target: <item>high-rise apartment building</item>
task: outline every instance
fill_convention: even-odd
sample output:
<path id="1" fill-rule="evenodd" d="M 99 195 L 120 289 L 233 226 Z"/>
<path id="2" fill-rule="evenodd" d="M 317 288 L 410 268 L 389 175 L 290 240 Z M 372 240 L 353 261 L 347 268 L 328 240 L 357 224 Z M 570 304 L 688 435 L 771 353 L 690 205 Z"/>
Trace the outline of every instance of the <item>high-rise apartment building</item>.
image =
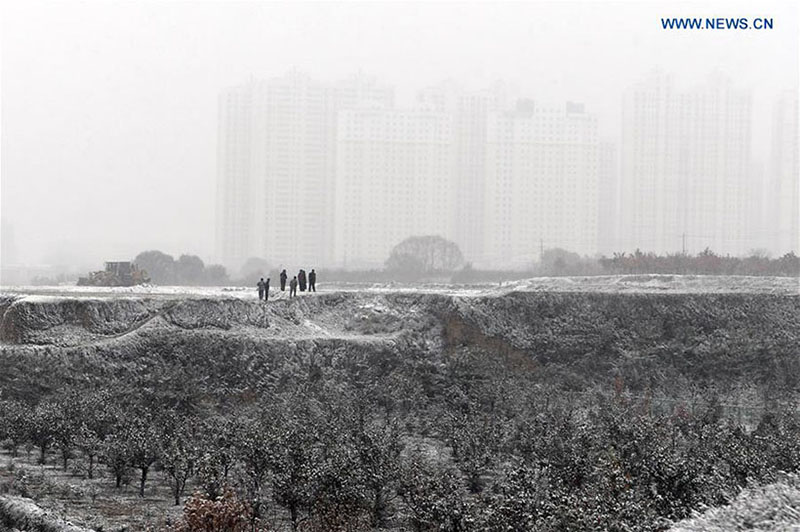
<path id="1" fill-rule="evenodd" d="M 800 165 L 798 161 L 800 154 L 800 144 L 798 140 L 798 91 L 788 91 L 780 95 L 775 104 L 773 114 L 772 142 L 770 172 L 771 177 L 768 181 L 768 197 L 772 208 L 766 210 L 769 222 L 768 234 L 773 251 L 778 254 L 793 252 L 800 255 Z"/>
<path id="2" fill-rule="evenodd" d="M 599 147 L 596 118 L 576 103 L 552 109 L 523 99 L 509 110 L 507 91 L 500 85 L 485 91 L 466 91 L 450 83 L 420 91 L 414 107 L 403 109 L 393 107 L 393 91 L 358 77 L 339 84 L 324 84 L 293 72 L 280 78 L 250 82 L 224 92 L 220 99 L 217 244 L 219 261 L 236 268 L 251 256 L 263 257 L 274 266 L 341 266 L 351 268 L 382 267 L 395 244 L 412 235 L 438 235 L 457 242 L 467 260 L 480 267 L 519 268 L 538 260 L 542 248 L 559 247 L 585 254 L 597 252 L 601 218 L 598 204 L 601 175 L 605 185 L 613 186 L 614 147 Z"/>
<path id="3" fill-rule="evenodd" d="M 338 121 L 334 233 L 334 263 L 351 268 L 381 267 L 395 245 L 407 237 L 418 235 L 439 235 L 452 240 L 454 232 L 455 179 L 454 168 L 453 122 L 450 114 L 433 110 L 401 110 L 363 107 L 340 112 Z"/>
<path id="4" fill-rule="evenodd" d="M 219 105 L 217 223 L 217 252 L 219 260 L 229 266 L 239 266 L 249 257 L 263 257 L 276 266 L 284 264 L 300 265 L 329 264 L 333 256 L 333 216 L 337 115 L 340 110 L 355 107 L 365 102 L 389 107 L 393 102 L 393 91 L 361 78 L 354 78 L 338 84 L 322 84 L 296 72 L 281 77 L 264 81 L 253 81 L 226 91 L 221 95 Z"/>
<path id="5" fill-rule="evenodd" d="M 603 254 L 610 255 L 621 250 L 619 241 L 617 224 L 619 204 L 619 175 L 618 152 L 616 145 L 612 142 L 604 141 L 599 144 L 598 153 L 598 251 Z"/>
<path id="6" fill-rule="evenodd" d="M 421 90 L 417 96 L 417 103 L 420 108 L 449 114 L 452 120 L 453 172 L 456 177 L 451 195 L 455 203 L 453 208 L 454 224 L 453 239 L 459 246 L 466 260 L 470 262 L 481 261 L 484 255 L 484 236 L 484 203 L 486 168 L 487 125 L 489 114 L 506 109 L 509 97 L 502 84 L 497 84 L 488 90 L 468 91 L 452 82 L 447 82 Z"/>
<path id="7" fill-rule="evenodd" d="M 594 253 L 597 249 L 598 235 L 598 150 L 599 146 L 596 117 L 585 112 L 583 105 L 571 103 L 559 108 L 540 106 L 529 100 L 519 100 L 515 110 L 491 113 L 488 121 L 487 136 L 485 195 L 485 251 L 482 264 L 509 267 L 524 267 L 538 260 L 542 248 L 562 248 L 584 254 Z"/>
<path id="8" fill-rule="evenodd" d="M 621 202 L 620 221 L 621 249 L 639 249 L 664 253 L 681 251 L 685 241 L 687 252 L 698 252 L 708 247 L 719 253 L 739 254 L 753 248 L 758 241 L 754 232 L 756 212 L 751 200 L 757 185 L 751 177 L 751 93 L 733 88 L 728 80 L 714 79 L 693 90 L 677 91 L 670 77 L 656 74 L 628 90 L 623 97 L 621 163 Z"/>

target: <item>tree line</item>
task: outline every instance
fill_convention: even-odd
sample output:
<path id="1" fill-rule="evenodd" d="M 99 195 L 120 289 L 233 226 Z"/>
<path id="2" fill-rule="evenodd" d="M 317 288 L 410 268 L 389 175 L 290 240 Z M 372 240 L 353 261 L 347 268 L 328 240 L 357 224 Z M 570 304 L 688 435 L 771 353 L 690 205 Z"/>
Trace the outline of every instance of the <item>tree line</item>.
<path id="1" fill-rule="evenodd" d="M 532 263 L 527 269 L 519 271 L 491 271 L 474 269 L 469 263 L 453 274 L 450 281 L 463 283 L 521 279 L 542 276 L 577 276 L 655 274 L 696 275 L 732 275 L 800 277 L 800 258 L 792 252 L 776 258 L 771 258 L 763 252 L 756 251 L 745 257 L 736 257 L 728 255 L 719 255 L 708 248 L 695 255 L 680 253 L 661 255 L 636 249 L 633 253 L 620 252 L 607 256 L 590 257 L 559 248 L 545 249 L 539 262 Z"/>
<path id="2" fill-rule="evenodd" d="M 763 252 L 755 251 L 745 257 L 736 257 L 728 255 L 719 255 L 708 248 L 695 255 L 678 253 L 663 255 L 643 252 L 637 249 L 632 254 L 616 253 L 609 257 L 601 257 L 598 262 L 605 272 L 616 274 L 657 273 L 674 274 L 742 275 L 785 276 L 795 277 L 800 275 L 800 258 L 792 252 L 776 258 L 771 258 Z"/>
<path id="3" fill-rule="evenodd" d="M 539 261 L 531 263 L 527 269 L 516 271 L 477 270 L 465 260 L 457 244 L 437 235 L 409 237 L 393 247 L 383 269 L 367 270 L 326 269 L 326 281 L 367 282 L 418 281 L 428 279 L 459 283 L 491 282 L 540 276 L 651 274 L 781 276 L 800 277 L 800 257 L 791 252 L 780 257 L 772 258 L 762 251 L 754 251 L 747 257 L 719 255 L 708 248 L 697 254 L 676 253 L 663 255 L 639 250 L 590 257 L 559 248 L 544 249 Z M 233 276 L 221 265 L 206 265 L 197 255 L 181 254 L 178 259 L 157 250 L 140 252 L 133 261 L 140 267 L 147 270 L 153 282 L 162 285 L 185 285 L 218 286 L 230 284 L 254 287 L 260 277 L 277 277 L 279 271 L 265 259 L 253 256 L 244 263 L 237 274 Z"/>
<path id="4" fill-rule="evenodd" d="M 214 286 L 226 285 L 230 282 L 229 274 L 224 266 L 218 264 L 206 265 L 199 256 L 188 254 L 182 254 L 177 259 L 166 253 L 156 250 L 150 250 L 139 253 L 133 261 L 138 267 L 147 271 L 152 283 L 162 285 Z"/>

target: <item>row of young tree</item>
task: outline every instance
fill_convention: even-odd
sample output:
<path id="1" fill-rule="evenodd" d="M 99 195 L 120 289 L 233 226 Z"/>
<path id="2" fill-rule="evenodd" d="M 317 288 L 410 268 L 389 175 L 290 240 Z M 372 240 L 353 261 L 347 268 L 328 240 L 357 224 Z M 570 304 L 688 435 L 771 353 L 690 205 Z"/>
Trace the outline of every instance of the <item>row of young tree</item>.
<path id="1" fill-rule="evenodd" d="M 709 248 L 695 255 L 680 253 L 661 255 L 651 252 L 644 252 L 638 249 L 631 253 L 623 252 L 613 253 L 611 257 L 603 256 L 587 257 L 559 248 L 544 249 L 538 262 L 532 264 L 528 271 L 522 273 L 527 276 L 552 275 L 662 274 L 751 275 L 778 276 L 800 276 L 800 258 L 792 252 L 773 259 L 766 252 L 755 250 L 744 257 L 717 254 Z M 460 250 L 456 244 L 439 236 L 416 236 L 407 239 L 395 246 L 385 264 L 387 272 L 409 276 L 455 274 L 456 280 L 469 280 L 470 275 L 481 277 L 481 272 L 474 270 L 471 265 L 466 263 Z"/>
<path id="2" fill-rule="evenodd" d="M 657 273 L 772 276 L 800 276 L 800 258 L 792 252 L 776 258 L 770 258 L 765 252 L 755 251 L 746 257 L 722 256 L 707 248 L 695 255 L 677 253 L 664 255 L 643 252 L 637 249 L 633 254 L 616 253 L 611 257 L 602 257 L 598 261 L 604 272 L 620 274 Z"/>
<path id="3" fill-rule="evenodd" d="M 147 271 L 153 283 L 159 285 L 206 286 L 218 286 L 231 285 L 255 287 L 258 280 L 263 277 L 270 277 L 277 279 L 280 272 L 265 259 L 258 257 L 251 257 L 246 260 L 237 273 L 229 273 L 225 267 L 219 264 L 207 265 L 196 255 L 183 254 L 177 259 L 168 254 L 158 250 L 140 252 L 133 261 L 138 267 Z"/>
<path id="4" fill-rule="evenodd" d="M 754 431 L 725 419 L 719 402 L 711 395 L 694 409 L 678 408 L 670 412 L 655 412 L 644 402 L 627 401 L 623 394 L 595 396 L 582 400 L 546 393 L 518 397 L 488 396 L 460 386 L 439 403 L 427 405 L 424 411 L 397 398 L 311 385 L 304 390 L 278 395 L 230 415 L 181 413 L 115 397 L 108 392 L 66 393 L 32 406 L 12 401 L 0 402 L 0 438 L 12 453 L 35 450 L 40 461 L 59 460 L 65 469 L 70 461 L 81 461 L 87 477 L 98 475 L 98 463 L 109 479 L 109 489 L 118 488 L 133 472 L 143 497 L 155 471 L 169 484 L 176 505 L 189 486 L 194 493 L 176 530 L 204 530 L 195 520 L 223 520 L 231 526 L 218 530 L 268 530 L 269 516 L 283 513 L 288 528 L 307 530 L 368 530 L 390 526 L 407 526 L 419 531 L 514 530 L 594 530 L 615 522 L 620 529 L 654 530 L 705 505 L 719 505 L 748 482 L 767 482 L 780 471 L 800 471 L 800 419 L 796 410 L 774 407 L 767 411 Z"/>
<path id="5" fill-rule="evenodd" d="M 205 265 L 201 259 L 194 255 L 183 254 L 176 260 L 170 255 L 158 250 L 140 252 L 134 260 L 138 267 L 147 271 L 153 283 L 161 285 L 222 285 L 231 283 L 237 285 L 254 286 L 261 277 L 271 277 L 277 279 L 280 269 L 260 257 L 250 257 L 242 265 L 237 274 L 232 277 L 222 265 Z M 415 279 L 424 275 L 452 273 L 464 265 L 464 260 L 461 251 L 455 243 L 438 236 L 416 236 L 405 239 L 393 248 L 385 264 L 387 279 L 400 280 Z M 358 274 L 364 272 L 356 272 L 355 279 L 360 280 Z"/>
<path id="6" fill-rule="evenodd" d="M 647 274 L 714 275 L 778 276 L 795 277 L 800 276 L 800 258 L 792 252 L 777 258 L 771 258 L 765 253 L 756 251 L 745 257 L 724 256 L 719 255 L 708 249 L 695 255 L 678 253 L 663 255 L 636 250 L 632 253 L 615 253 L 610 256 L 589 257 L 559 248 L 544 249 L 539 262 L 532 263 L 528 269 L 523 271 L 495 271 L 475 270 L 469 263 L 452 275 L 451 281 L 464 283 L 519 279 L 541 276 L 582 276 Z"/>
<path id="7" fill-rule="evenodd" d="M 638 249 L 631 253 L 621 252 L 611 256 L 583 257 L 576 253 L 559 248 L 550 248 L 543 251 L 539 261 L 533 264 L 525 274 L 529 276 L 548 275 L 658 274 L 756 275 L 779 276 L 800 276 L 800 257 L 791 252 L 777 258 L 770 258 L 766 252 L 755 250 L 745 257 L 726 256 L 719 255 L 708 248 L 695 255 L 680 253 L 661 255 L 651 252 L 644 252 Z M 455 273 L 457 278 L 467 278 L 470 274 L 481 275 L 466 263 L 460 250 L 456 244 L 439 236 L 414 236 L 406 239 L 394 247 L 385 264 L 387 272 L 409 276 L 419 276 Z"/>
<path id="8" fill-rule="evenodd" d="M 160 285 L 216 286 L 226 285 L 230 281 L 228 272 L 224 266 L 218 264 L 206 265 L 199 256 L 188 254 L 182 254 L 177 259 L 166 253 L 156 250 L 150 250 L 139 253 L 133 261 L 138 267 L 147 271 L 152 283 Z"/>
<path id="9" fill-rule="evenodd" d="M 435 235 L 409 237 L 392 248 L 383 270 L 361 271 L 328 270 L 328 279 L 339 281 L 412 281 L 427 278 L 442 278 L 465 283 L 538 276 L 644 274 L 750 275 L 755 276 L 800 276 L 800 257 L 791 252 L 777 258 L 770 258 L 766 253 L 755 251 L 745 257 L 724 256 L 707 249 L 695 255 L 680 253 L 661 255 L 636 249 L 633 253 L 615 253 L 611 256 L 587 257 L 559 248 L 545 249 L 538 262 L 525 271 L 515 272 L 483 271 L 475 269 L 466 262 L 458 246 L 453 242 Z M 205 265 L 199 257 L 185 254 L 176 259 L 162 251 L 152 250 L 140 253 L 134 260 L 137 265 L 147 270 L 154 284 L 201 285 L 217 286 L 231 283 L 253 287 L 259 278 L 267 276 L 277 277 L 279 271 L 262 258 L 252 257 L 246 261 L 233 279 L 222 265 Z"/>

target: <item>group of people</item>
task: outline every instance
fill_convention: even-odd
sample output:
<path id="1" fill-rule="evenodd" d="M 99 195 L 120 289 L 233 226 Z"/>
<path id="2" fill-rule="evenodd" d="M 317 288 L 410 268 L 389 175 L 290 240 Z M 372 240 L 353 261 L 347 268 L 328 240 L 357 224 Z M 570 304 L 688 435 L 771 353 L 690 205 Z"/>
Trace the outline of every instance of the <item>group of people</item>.
<path id="1" fill-rule="evenodd" d="M 316 271 L 312 268 L 311 272 L 307 274 L 304 269 L 300 269 L 297 275 L 293 277 L 289 283 L 289 298 L 297 296 L 298 285 L 301 292 L 308 290 L 310 292 L 316 292 Z M 259 300 L 268 301 L 270 284 L 270 278 L 267 278 L 265 282 L 263 276 L 257 284 Z M 285 291 L 287 283 L 288 275 L 284 268 L 280 274 L 280 290 Z"/>

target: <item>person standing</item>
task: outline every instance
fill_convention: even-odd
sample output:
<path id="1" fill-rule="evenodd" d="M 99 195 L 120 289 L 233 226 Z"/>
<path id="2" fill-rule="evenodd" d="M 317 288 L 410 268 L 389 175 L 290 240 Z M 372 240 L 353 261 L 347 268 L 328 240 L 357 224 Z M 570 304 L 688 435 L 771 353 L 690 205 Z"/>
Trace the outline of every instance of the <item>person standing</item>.
<path id="1" fill-rule="evenodd" d="M 281 291 L 285 291 L 286 284 L 287 278 L 288 277 L 285 269 L 283 269 L 280 274 L 280 289 Z"/>
<path id="2" fill-rule="evenodd" d="M 301 269 L 300 269 L 297 277 L 299 284 L 300 291 L 303 292 L 306 290 L 306 274 L 305 270 Z"/>
<path id="3" fill-rule="evenodd" d="M 292 297 L 296 297 L 297 293 L 297 287 L 298 281 L 296 276 L 291 280 L 290 285 L 290 298 Z"/>
<path id="4" fill-rule="evenodd" d="M 270 285 L 270 278 L 267 278 L 265 284 L 265 292 L 264 301 L 266 302 L 268 301 Z"/>
<path id="5" fill-rule="evenodd" d="M 263 300 L 264 298 L 265 283 L 263 278 L 262 278 L 257 282 L 258 294 L 259 300 Z"/>
<path id="6" fill-rule="evenodd" d="M 311 291 L 316 292 L 315 284 L 316 282 L 316 273 L 314 269 L 312 267 L 312 269 L 308 276 L 309 288 L 310 293 Z"/>

